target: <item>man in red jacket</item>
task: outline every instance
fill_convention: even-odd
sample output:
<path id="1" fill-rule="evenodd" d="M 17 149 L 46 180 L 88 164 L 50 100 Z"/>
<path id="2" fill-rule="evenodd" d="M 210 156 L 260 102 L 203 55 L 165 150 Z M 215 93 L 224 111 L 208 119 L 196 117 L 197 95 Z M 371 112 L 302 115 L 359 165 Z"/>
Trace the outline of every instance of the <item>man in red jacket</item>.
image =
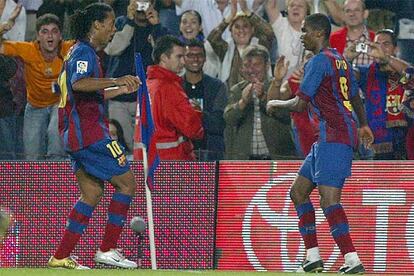
<path id="1" fill-rule="evenodd" d="M 375 33 L 367 29 L 367 27 L 364 22 L 368 17 L 369 12 L 366 8 L 365 4 L 363 0 L 346 0 L 343 7 L 344 11 L 345 19 L 345 25 L 346 26 L 331 34 L 330 39 L 330 44 L 332 48 L 336 48 L 340 54 L 344 54 L 344 50 L 352 44 L 362 43 L 372 41 L 374 40 Z M 363 65 L 372 63 L 373 59 L 366 53 L 361 53 L 353 62 L 354 65 Z M 346 52 L 345 55 L 346 58 Z"/>
<path id="2" fill-rule="evenodd" d="M 195 156 L 191 140 L 196 140 L 204 138 L 204 130 L 202 124 L 202 114 L 200 106 L 195 102 L 191 102 L 182 87 L 182 79 L 177 74 L 183 70 L 184 64 L 185 45 L 174 36 L 167 35 L 160 38 L 156 43 L 153 49 L 153 58 L 155 65 L 147 67 L 147 84 L 151 100 L 151 107 L 155 128 L 155 132 L 154 137 L 158 154 L 161 160 L 195 160 Z M 135 159 L 141 159 L 141 154 L 134 154 Z"/>

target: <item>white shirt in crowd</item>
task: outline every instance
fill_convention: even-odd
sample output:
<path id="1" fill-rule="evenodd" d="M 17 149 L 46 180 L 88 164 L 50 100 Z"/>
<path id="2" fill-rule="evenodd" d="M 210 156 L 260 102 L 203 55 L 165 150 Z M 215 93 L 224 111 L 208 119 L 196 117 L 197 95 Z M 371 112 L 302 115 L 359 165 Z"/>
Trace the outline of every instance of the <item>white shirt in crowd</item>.
<path id="1" fill-rule="evenodd" d="M 202 20 L 203 33 L 206 38 L 209 33 L 223 21 L 223 19 L 230 15 L 231 11 L 230 4 L 224 10 L 222 14 L 217 5 L 216 0 L 182 0 L 181 7 L 176 6 L 176 11 L 177 15 L 181 15 L 184 11 L 191 10 L 195 10 L 201 14 Z M 223 33 L 223 39 L 226 40 L 232 37 L 228 29 Z M 248 9 L 252 10 L 254 0 L 247 0 Z M 258 13 L 263 12 L 260 6 Z"/>
<path id="2" fill-rule="evenodd" d="M 37 11 L 42 4 L 43 2 L 43 0 L 19 0 L 18 3 L 21 3 L 26 10 L 31 11 Z"/>
<path id="3" fill-rule="evenodd" d="M 3 38 L 7 40 L 20 41 L 24 41 L 25 37 L 26 29 L 26 13 L 24 9 L 24 7 L 16 19 L 15 23 L 12 29 L 4 34 Z M 17 4 L 12 0 L 6 0 L 5 2 L 5 6 L 2 14 L 0 18 L 0 22 L 2 22 L 7 21 Z"/>
<path id="4" fill-rule="evenodd" d="M 287 76 L 299 65 L 304 49 L 300 38 L 302 33 L 294 29 L 289 23 L 286 17 L 279 16 L 272 25 L 272 27 L 278 42 L 278 50 L 279 55 L 285 55 L 285 60 L 289 60 L 289 70 Z M 280 44 L 279 42 L 284 42 Z"/>

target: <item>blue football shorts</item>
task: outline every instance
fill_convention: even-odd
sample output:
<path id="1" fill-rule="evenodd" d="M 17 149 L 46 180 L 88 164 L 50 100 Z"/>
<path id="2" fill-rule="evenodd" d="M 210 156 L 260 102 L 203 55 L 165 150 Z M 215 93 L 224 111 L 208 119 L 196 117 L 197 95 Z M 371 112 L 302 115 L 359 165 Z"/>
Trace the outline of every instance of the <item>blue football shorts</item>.
<path id="1" fill-rule="evenodd" d="M 71 162 L 73 171 L 75 172 L 81 168 L 91 175 L 103 180 L 109 180 L 114 176 L 121 175 L 130 170 L 130 165 L 127 159 L 126 160 L 125 150 L 118 142 L 108 139 L 103 139 L 83 149 L 73 153 L 70 153 Z"/>
<path id="2" fill-rule="evenodd" d="M 346 178 L 350 176 L 353 156 L 353 150 L 351 146 L 339 143 L 314 143 L 310 152 L 305 159 L 298 173 L 300 175 L 310 180 L 317 185 L 324 185 L 342 189 Z"/>

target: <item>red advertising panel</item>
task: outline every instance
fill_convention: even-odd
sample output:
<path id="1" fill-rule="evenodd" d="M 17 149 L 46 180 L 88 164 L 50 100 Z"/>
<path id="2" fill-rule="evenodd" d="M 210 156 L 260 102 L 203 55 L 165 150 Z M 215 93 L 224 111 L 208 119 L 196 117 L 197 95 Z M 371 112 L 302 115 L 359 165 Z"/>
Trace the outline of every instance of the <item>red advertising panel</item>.
<path id="1" fill-rule="evenodd" d="M 14 213 L 15 221 L 8 236 L 0 248 L 0 267 L 44 267 L 58 245 L 64 230 L 67 215 L 78 198 L 79 194 L 75 178 L 68 162 L 0 162 L 0 205 L 8 208 Z M 157 251 L 157 263 L 159 268 L 172 268 L 207 269 L 213 266 L 215 204 L 215 182 L 216 172 L 215 163 L 167 162 L 161 164 L 156 174 L 156 186 L 152 197 Z M 73 254 L 78 256 L 81 263 L 90 266 L 94 266 L 93 257 L 100 244 L 105 226 L 108 206 L 113 189 L 107 184 L 104 198 L 95 211 L 89 226 Z M 146 206 L 144 192 L 142 167 L 141 163 L 134 163 L 132 167 L 138 184 L 138 191 L 130 210 L 127 222 L 134 216 L 142 216 L 146 221 Z M 137 262 L 138 256 L 138 239 L 126 225 L 119 244 L 124 250 L 124 254 Z M 144 247 L 143 267 L 150 268 L 149 237 L 145 234 Z"/>
<path id="2" fill-rule="evenodd" d="M 264 270 L 295 271 L 303 260 L 305 252 L 304 247 L 297 229 L 297 218 L 295 209 L 289 198 L 289 189 L 301 162 L 270 162 L 220 162 L 218 200 L 218 218 L 216 232 L 216 244 L 219 269 L 244 270 Z M 414 162 L 409 161 L 391 162 L 362 162 L 354 162 L 352 177 L 347 180 L 343 193 L 343 205 L 347 213 L 355 246 L 367 271 L 371 273 L 414 273 Z M 325 264 L 325 270 L 335 272 L 343 263 L 343 258 L 329 233 L 329 226 L 319 205 L 317 191 L 312 194 L 312 200 L 316 209 L 316 219 L 319 245 Z"/>

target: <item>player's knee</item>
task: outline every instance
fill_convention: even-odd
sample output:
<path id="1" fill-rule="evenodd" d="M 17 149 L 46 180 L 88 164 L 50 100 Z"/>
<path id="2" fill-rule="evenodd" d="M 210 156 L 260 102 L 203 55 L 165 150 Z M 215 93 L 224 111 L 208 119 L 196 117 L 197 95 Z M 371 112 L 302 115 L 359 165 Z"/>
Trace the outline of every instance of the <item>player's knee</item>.
<path id="1" fill-rule="evenodd" d="M 327 196 L 321 195 L 320 198 L 320 204 L 321 208 L 325 209 L 333 205 L 339 204 L 340 202 L 339 198 L 338 198 L 334 196 Z"/>
<path id="2" fill-rule="evenodd" d="M 290 191 L 290 197 L 292 201 L 295 205 L 299 204 L 301 200 L 300 192 L 294 187 L 292 187 Z"/>
<path id="3" fill-rule="evenodd" d="M 90 189 L 86 192 L 82 192 L 81 197 L 82 201 L 92 206 L 96 206 L 100 201 L 103 195 L 103 189 L 95 188 L 97 189 Z"/>
<path id="4" fill-rule="evenodd" d="M 134 195 L 136 191 L 136 182 L 133 180 L 130 180 L 126 181 L 122 181 L 117 185 L 119 189 L 120 192 L 126 194 L 133 196 L 135 196 Z"/>
<path id="5" fill-rule="evenodd" d="M 132 196 L 135 194 L 136 190 L 136 188 L 137 186 L 135 181 L 131 181 L 127 183 L 127 187 L 128 193 L 129 194 Z"/>

